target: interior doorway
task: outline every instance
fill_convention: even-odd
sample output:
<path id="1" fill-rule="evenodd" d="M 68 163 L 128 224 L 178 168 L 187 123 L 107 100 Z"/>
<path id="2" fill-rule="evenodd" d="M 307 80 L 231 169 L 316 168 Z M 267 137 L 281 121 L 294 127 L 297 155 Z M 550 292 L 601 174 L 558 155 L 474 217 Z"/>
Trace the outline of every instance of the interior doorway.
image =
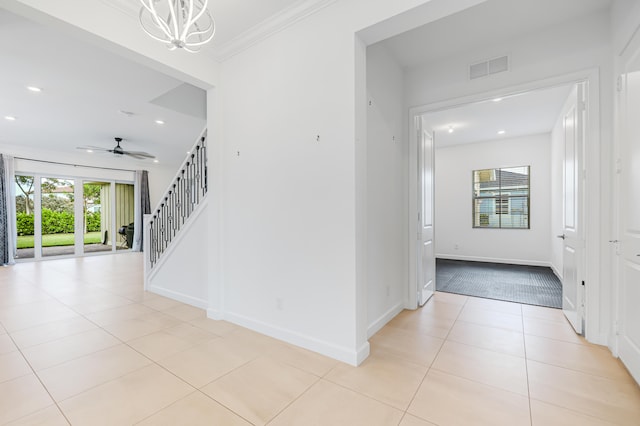
<path id="1" fill-rule="evenodd" d="M 587 83 L 574 81 L 492 95 L 482 99 L 412 110 L 427 130 L 433 130 L 435 137 L 435 254 L 438 259 L 436 271 L 436 290 L 558 308 L 567 307 L 566 295 L 573 304 L 566 314 L 578 332 L 582 332 L 583 298 L 579 284 L 584 276 L 583 253 L 575 253 L 570 274 L 566 270 L 566 240 L 555 236 L 566 236 L 565 228 L 572 224 L 580 233 L 573 241 L 583 241 L 584 218 L 579 216 L 583 211 L 584 199 L 582 185 Z M 532 180 L 525 190 L 518 176 L 525 175 Z M 495 184 L 502 180 L 503 186 Z"/>

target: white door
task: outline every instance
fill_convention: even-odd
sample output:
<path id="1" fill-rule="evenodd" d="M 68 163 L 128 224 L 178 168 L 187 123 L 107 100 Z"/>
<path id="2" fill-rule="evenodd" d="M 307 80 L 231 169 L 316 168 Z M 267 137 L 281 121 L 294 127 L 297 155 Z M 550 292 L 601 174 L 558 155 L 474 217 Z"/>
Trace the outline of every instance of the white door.
<path id="1" fill-rule="evenodd" d="M 580 274 L 584 243 L 582 216 L 582 197 L 584 172 L 583 168 L 585 103 L 584 99 L 585 83 L 575 85 L 563 109 L 564 145 L 563 210 L 563 233 L 558 237 L 563 239 L 563 270 L 562 289 L 563 301 L 562 306 L 565 315 L 577 333 L 583 333 L 584 291 Z"/>
<path id="2" fill-rule="evenodd" d="M 433 223 L 434 213 L 434 137 L 419 125 L 418 146 L 418 201 L 419 211 L 418 218 L 419 222 L 418 231 L 418 269 L 417 273 L 418 281 L 418 303 L 421 307 L 434 294 L 436 281 L 435 270 L 434 227 Z"/>
<path id="3" fill-rule="evenodd" d="M 623 77 L 621 135 L 620 183 L 619 200 L 620 223 L 618 248 L 619 282 L 618 345 L 619 356 L 636 380 L 640 382 L 640 219 L 640 119 L 640 50 L 629 62 Z"/>

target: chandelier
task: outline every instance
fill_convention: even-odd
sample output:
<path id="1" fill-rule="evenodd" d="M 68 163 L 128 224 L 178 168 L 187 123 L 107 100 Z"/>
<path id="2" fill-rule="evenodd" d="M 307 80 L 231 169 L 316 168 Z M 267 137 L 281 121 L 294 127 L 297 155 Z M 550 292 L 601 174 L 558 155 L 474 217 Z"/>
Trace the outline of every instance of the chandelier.
<path id="1" fill-rule="evenodd" d="M 215 23 L 207 8 L 208 0 L 141 0 L 142 6 L 139 15 L 140 24 L 145 32 L 152 38 L 168 45 L 169 50 L 181 48 L 189 52 L 197 52 L 200 47 L 212 39 L 215 31 Z"/>

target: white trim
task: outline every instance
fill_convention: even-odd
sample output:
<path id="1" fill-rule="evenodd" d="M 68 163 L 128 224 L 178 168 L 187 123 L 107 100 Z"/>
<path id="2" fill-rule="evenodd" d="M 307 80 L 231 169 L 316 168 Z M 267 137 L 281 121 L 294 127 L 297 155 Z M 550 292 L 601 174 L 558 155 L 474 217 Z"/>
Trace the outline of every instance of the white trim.
<path id="1" fill-rule="evenodd" d="M 303 19 L 336 2 L 338 0 L 300 0 L 270 16 L 261 22 L 238 35 L 229 41 L 217 47 L 204 47 L 201 52 L 215 60 L 222 62 L 258 43 L 274 34 L 283 30 Z M 127 0 L 99 0 L 104 4 L 136 20 L 141 6 L 137 1 Z"/>
<path id="2" fill-rule="evenodd" d="M 470 103 L 482 101 L 509 94 L 514 94 L 585 81 L 588 85 L 587 108 L 587 129 L 585 137 L 585 165 L 587 176 L 583 206 L 583 216 L 585 224 L 585 244 L 586 248 L 579 278 L 586 281 L 585 300 L 585 338 L 591 343 L 600 343 L 609 341 L 599 330 L 602 316 L 599 305 L 601 285 L 600 280 L 600 259 L 599 255 L 600 239 L 600 192 L 601 182 L 600 151 L 602 147 L 600 128 L 600 73 L 597 67 L 553 77 L 536 80 L 521 84 L 423 105 L 409 107 L 409 126 L 410 140 L 409 165 L 410 169 L 409 184 L 409 242 L 410 269 L 409 274 L 409 309 L 415 309 L 416 305 L 411 297 L 417 287 L 415 274 L 412 270 L 416 258 L 415 237 L 418 228 L 412 218 L 417 205 L 417 191 L 412 184 L 415 173 L 417 137 L 413 129 L 416 118 L 426 113 L 449 109 Z"/>
<path id="3" fill-rule="evenodd" d="M 123 13 L 132 17 L 137 18 L 140 8 L 142 7 L 140 3 L 136 1 L 136 2 L 129 0 L 101 0 L 102 3 L 113 8 L 118 10 Z"/>
<path id="4" fill-rule="evenodd" d="M 340 346 L 278 326 L 277 326 L 242 315 L 229 312 L 225 312 L 221 318 L 219 318 L 254 331 L 321 354 L 340 361 L 356 366 L 364 360 L 369 354 L 370 347 L 367 341 L 361 347 L 356 350 L 346 347 Z M 215 315 L 214 311 L 211 316 Z"/>
<path id="5" fill-rule="evenodd" d="M 551 261 L 549 265 L 549 266 L 552 270 L 558 279 L 562 282 L 563 278 L 563 276 L 562 271 L 558 270 L 556 266 Z"/>
<path id="6" fill-rule="evenodd" d="M 217 309 L 209 308 L 207 310 L 207 316 L 209 319 L 216 320 L 223 320 L 224 316 L 222 312 Z"/>
<path id="7" fill-rule="evenodd" d="M 640 361 L 638 360 L 637 353 L 640 353 L 640 347 L 637 346 L 635 342 L 632 341 L 624 336 L 621 336 L 621 339 L 626 339 L 626 344 L 619 345 L 620 351 L 619 358 L 623 358 L 626 360 L 623 362 L 630 364 L 629 366 L 625 366 L 630 374 L 635 379 L 637 383 L 640 383 L 640 375 L 633 373 L 640 371 Z M 632 352 L 627 354 L 627 348 L 634 348 Z"/>
<path id="8" fill-rule="evenodd" d="M 482 262 L 491 263 L 508 264 L 529 266 L 533 266 L 548 267 L 553 270 L 554 268 L 551 262 L 534 260 L 518 259 L 494 258 L 475 256 L 456 255 L 444 254 L 436 254 L 436 259 L 459 260 L 465 261 Z"/>
<path id="9" fill-rule="evenodd" d="M 184 303 L 202 309 L 207 309 L 208 305 L 208 301 L 203 299 L 193 297 L 183 293 L 161 287 L 153 286 L 148 286 L 147 291 Z"/>
<path id="10" fill-rule="evenodd" d="M 294 4 L 271 16 L 228 42 L 217 48 L 206 51 L 215 59 L 222 62 L 258 43 L 276 33 L 281 31 L 337 1 L 338 0 L 302 0 Z"/>
<path id="11" fill-rule="evenodd" d="M 399 303 L 392 307 L 386 312 L 376 320 L 370 324 L 367 330 L 367 339 L 371 338 L 374 335 L 386 325 L 390 321 L 401 312 L 404 308 L 404 303 Z"/>

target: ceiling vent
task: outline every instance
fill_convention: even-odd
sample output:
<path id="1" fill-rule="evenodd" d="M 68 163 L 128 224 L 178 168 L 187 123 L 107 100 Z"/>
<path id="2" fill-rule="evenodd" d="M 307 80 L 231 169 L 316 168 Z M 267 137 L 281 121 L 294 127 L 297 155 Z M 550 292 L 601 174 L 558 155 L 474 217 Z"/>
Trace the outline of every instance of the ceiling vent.
<path id="1" fill-rule="evenodd" d="M 507 55 L 500 57 L 484 61 L 470 65 L 469 69 L 469 73 L 470 79 L 475 79 L 498 73 L 508 71 L 509 67 L 509 59 Z"/>

